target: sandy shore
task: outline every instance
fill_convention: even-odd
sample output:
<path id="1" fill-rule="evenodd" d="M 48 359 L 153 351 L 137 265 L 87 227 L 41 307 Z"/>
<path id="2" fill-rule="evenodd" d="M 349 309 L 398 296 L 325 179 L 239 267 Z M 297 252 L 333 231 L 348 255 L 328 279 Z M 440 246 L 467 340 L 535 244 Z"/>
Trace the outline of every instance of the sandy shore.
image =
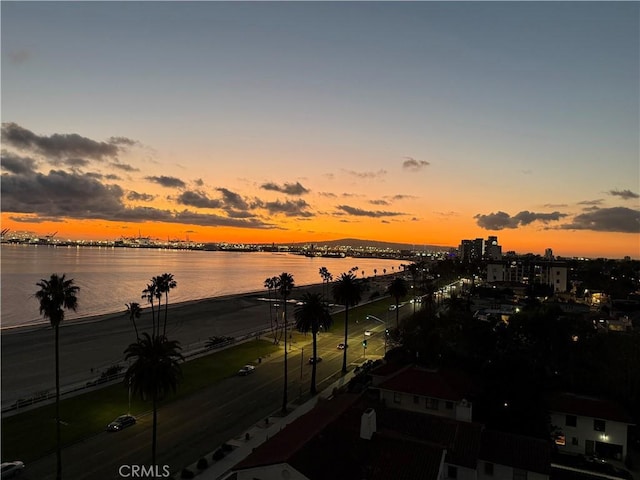
<path id="1" fill-rule="evenodd" d="M 167 337 L 180 341 L 185 352 L 195 348 L 212 336 L 231 336 L 236 337 L 269 328 L 270 323 L 268 302 L 261 300 L 268 297 L 267 289 L 263 291 L 169 304 L 167 327 Z M 101 371 L 114 364 L 124 364 L 124 349 L 135 340 L 134 330 L 126 314 L 122 312 L 73 320 L 63 324 L 60 329 L 61 386 L 84 382 L 99 375 Z M 2 331 L 1 342 L 2 404 L 11 403 L 19 398 L 28 398 L 38 391 L 54 389 L 54 336 L 50 325 L 28 326 Z M 307 291 L 322 293 L 322 284 L 295 287 L 290 298 L 298 299 Z M 145 307 L 144 312 L 137 322 L 139 331 L 149 331 L 151 327 L 151 312 L 149 307 Z M 289 307 L 288 314 L 293 315 L 293 307 Z"/>

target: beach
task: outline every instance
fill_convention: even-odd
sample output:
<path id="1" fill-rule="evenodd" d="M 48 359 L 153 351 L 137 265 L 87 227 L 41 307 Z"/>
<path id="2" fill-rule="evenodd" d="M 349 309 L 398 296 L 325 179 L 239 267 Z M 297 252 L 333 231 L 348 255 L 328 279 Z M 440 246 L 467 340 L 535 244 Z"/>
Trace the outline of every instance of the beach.
<path id="1" fill-rule="evenodd" d="M 210 336 L 224 336 L 241 337 L 270 328 L 268 294 L 266 289 L 258 292 L 210 298 L 173 304 L 169 304 L 167 322 L 167 337 L 180 342 L 185 353 L 202 345 Z M 80 384 L 97 377 L 109 366 L 117 364 L 126 365 L 123 351 L 136 339 L 133 327 L 123 306 L 123 311 L 63 323 L 60 328 L 60 364 L 61 386 Z M 19 398 L 28 398 L 39 392 L 54 389 L 54 334 L 51 326 L 30 326 L 3 331 L 1 336 L 2 350 L 2 405 L 6 406 Z M 290 297 L 297 300 L 306 292 L 322 293 L 323 284 L 295 287 Z M 137 321 L 138 331 L 150 331 L 151 321 L 150 307 L 143 305 L 145 310 Z M 293 319 L 294 305 L 288 305 L 289 320 Z M 165 318 L 163 306 L 161 318 Z"/>

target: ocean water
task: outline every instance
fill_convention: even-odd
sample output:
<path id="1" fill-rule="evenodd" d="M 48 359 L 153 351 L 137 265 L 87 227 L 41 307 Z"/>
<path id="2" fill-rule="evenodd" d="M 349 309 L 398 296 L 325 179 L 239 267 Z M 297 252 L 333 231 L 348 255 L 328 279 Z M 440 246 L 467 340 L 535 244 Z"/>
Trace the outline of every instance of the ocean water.
<path id="1" fill-rule="evenodd" d="M 264 283 L 265 279 L 286 272 L 293 274 L 295 285 L 306 285 L 323 282 L 318 272 L 323 265 L 336 277 L 357 265 L 357 277 L 374 277 L 374 268 L 380 276 L 385 268 L 389 274 L 400 269 L 401 260 L 366 258 L 313 258 L 284 253 L 253 252 L 249 253 L 154 249 L 83 247 L 64 247 L 2 244 L 0 248 L 1 280 L 0 328 L 5 329 L 34 324 L 46 323 L 39 314 L 39 305 L 33 294 L 38 290 L 36 283 L 54 273 L 65 274 L 80 287 L 77 312 L 66 312 L 66 320 L 126 311 L 125 303 L 137 302 L 146 307 L 146 302 L 140 298 L 151 277 L 165 273 L 173 274 L 178 286 L 169 295 L 170 304 L 186 301 L 232 294 L 262 291 L 267 292 Z"/>

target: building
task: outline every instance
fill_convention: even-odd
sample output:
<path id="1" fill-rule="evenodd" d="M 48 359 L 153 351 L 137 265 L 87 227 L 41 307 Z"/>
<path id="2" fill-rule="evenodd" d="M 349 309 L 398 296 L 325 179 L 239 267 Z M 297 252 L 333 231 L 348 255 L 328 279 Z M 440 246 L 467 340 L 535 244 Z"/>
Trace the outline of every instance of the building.
<path id="1" fill-rule="evenodd" d="M 338 479 L 383 480 L 394 479 L 415 480 L 548 480 L 551 466 L 549 442 L 543 440 L 486 430 L 484 425 L 472 421 L 470 417 L 460 420 L 453 418 L 451 412 L 458 409 L 444 407 L 442 411 L 425 407 L 431 403 L 426 398 L 462 403 L 459 387 L 466 383 L 451 373 L 441 374 L 413 367 L 396 369 L 385 364 L 378 372 L 372 371 L 372 377 L 378 377 L 379 398 L 373 388 L 360 393 L 337 393 L 327 400 L 320 399 L 315 409 L 300 417 L 256 449 L 232 469 L 232 478 L 239 480 L 328 480 Z M 388 398 L 394 398 L 398 392 L 407 403 L 388 402 Z M 470 407 L 461 413 L 470 415 Z M 430 388 L 424 381 L 435 384 Z"/>
<path id="2" fill-rule="evenodd" d="M 555 443 L 559 451 L 564 453 L 594 455 L 601 457 L 622 460 L 626 458 L 628 451 L 627 439 L 629 426 L 633 424 L 629 415 L 618 405 L 610 401 L 597 398 L 566 393 L 561 393 L 548 397 L 548 404 L 551 425 Z"/>
<path id="3" fill-rule="evenodd" d="M 565 262 L 526 259 L 524 260 L 513 260 L 493 261 L 487 262 L 486 277 L 487 283 L 501 283 L 505 282 L 528 285 L 537 284 L 547 285 L 553 288 L 554 292 L 563 292 L 567 291 L 568 285 L 568 268 Z"/>
<path id="4" fill-rule="evenodd" d="M 458 249 L 458 253 L 459 257 L 463 263 L 472 263 L 484 260 L 490 260 L 494 261 L 502 259 L 502 247 L 498 244 L 498 240 L 497 236 L 489 236 L 486 240 L 481 238 L 461 240 L 461 243 Z"/>
<path id="5" fill-rule="evenodd" d="M 390 407 L 441 416 L 457 420 L 470 422 L 472 418 L 472 404 L 470 396 L 474 389 L 471 380 L 461 373 L 448 370 L 437 371 L 413 366 L 409 366 L 377 385 L 381 401 Z M 375 370 L 371 373 L 375 375 Z"/>

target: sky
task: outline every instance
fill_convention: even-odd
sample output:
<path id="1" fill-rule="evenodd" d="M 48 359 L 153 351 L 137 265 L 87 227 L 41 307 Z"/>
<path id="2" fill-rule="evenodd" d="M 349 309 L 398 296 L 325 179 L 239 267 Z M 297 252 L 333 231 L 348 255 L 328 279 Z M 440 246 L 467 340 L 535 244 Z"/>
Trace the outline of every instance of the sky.
<path id="1" fill-rule="evenodd" d="M 457 247 L 461 240 L 497 235 L 504 251 L 543 254 L 546 248 L 561 256 L 640 258 L 640 3 L 632 2 L 1 2 L 2 228 L 64 238 L 112 239 L 141 236 L 211 242 L 271 243 L 312 242 L 348 238 Z"/>

